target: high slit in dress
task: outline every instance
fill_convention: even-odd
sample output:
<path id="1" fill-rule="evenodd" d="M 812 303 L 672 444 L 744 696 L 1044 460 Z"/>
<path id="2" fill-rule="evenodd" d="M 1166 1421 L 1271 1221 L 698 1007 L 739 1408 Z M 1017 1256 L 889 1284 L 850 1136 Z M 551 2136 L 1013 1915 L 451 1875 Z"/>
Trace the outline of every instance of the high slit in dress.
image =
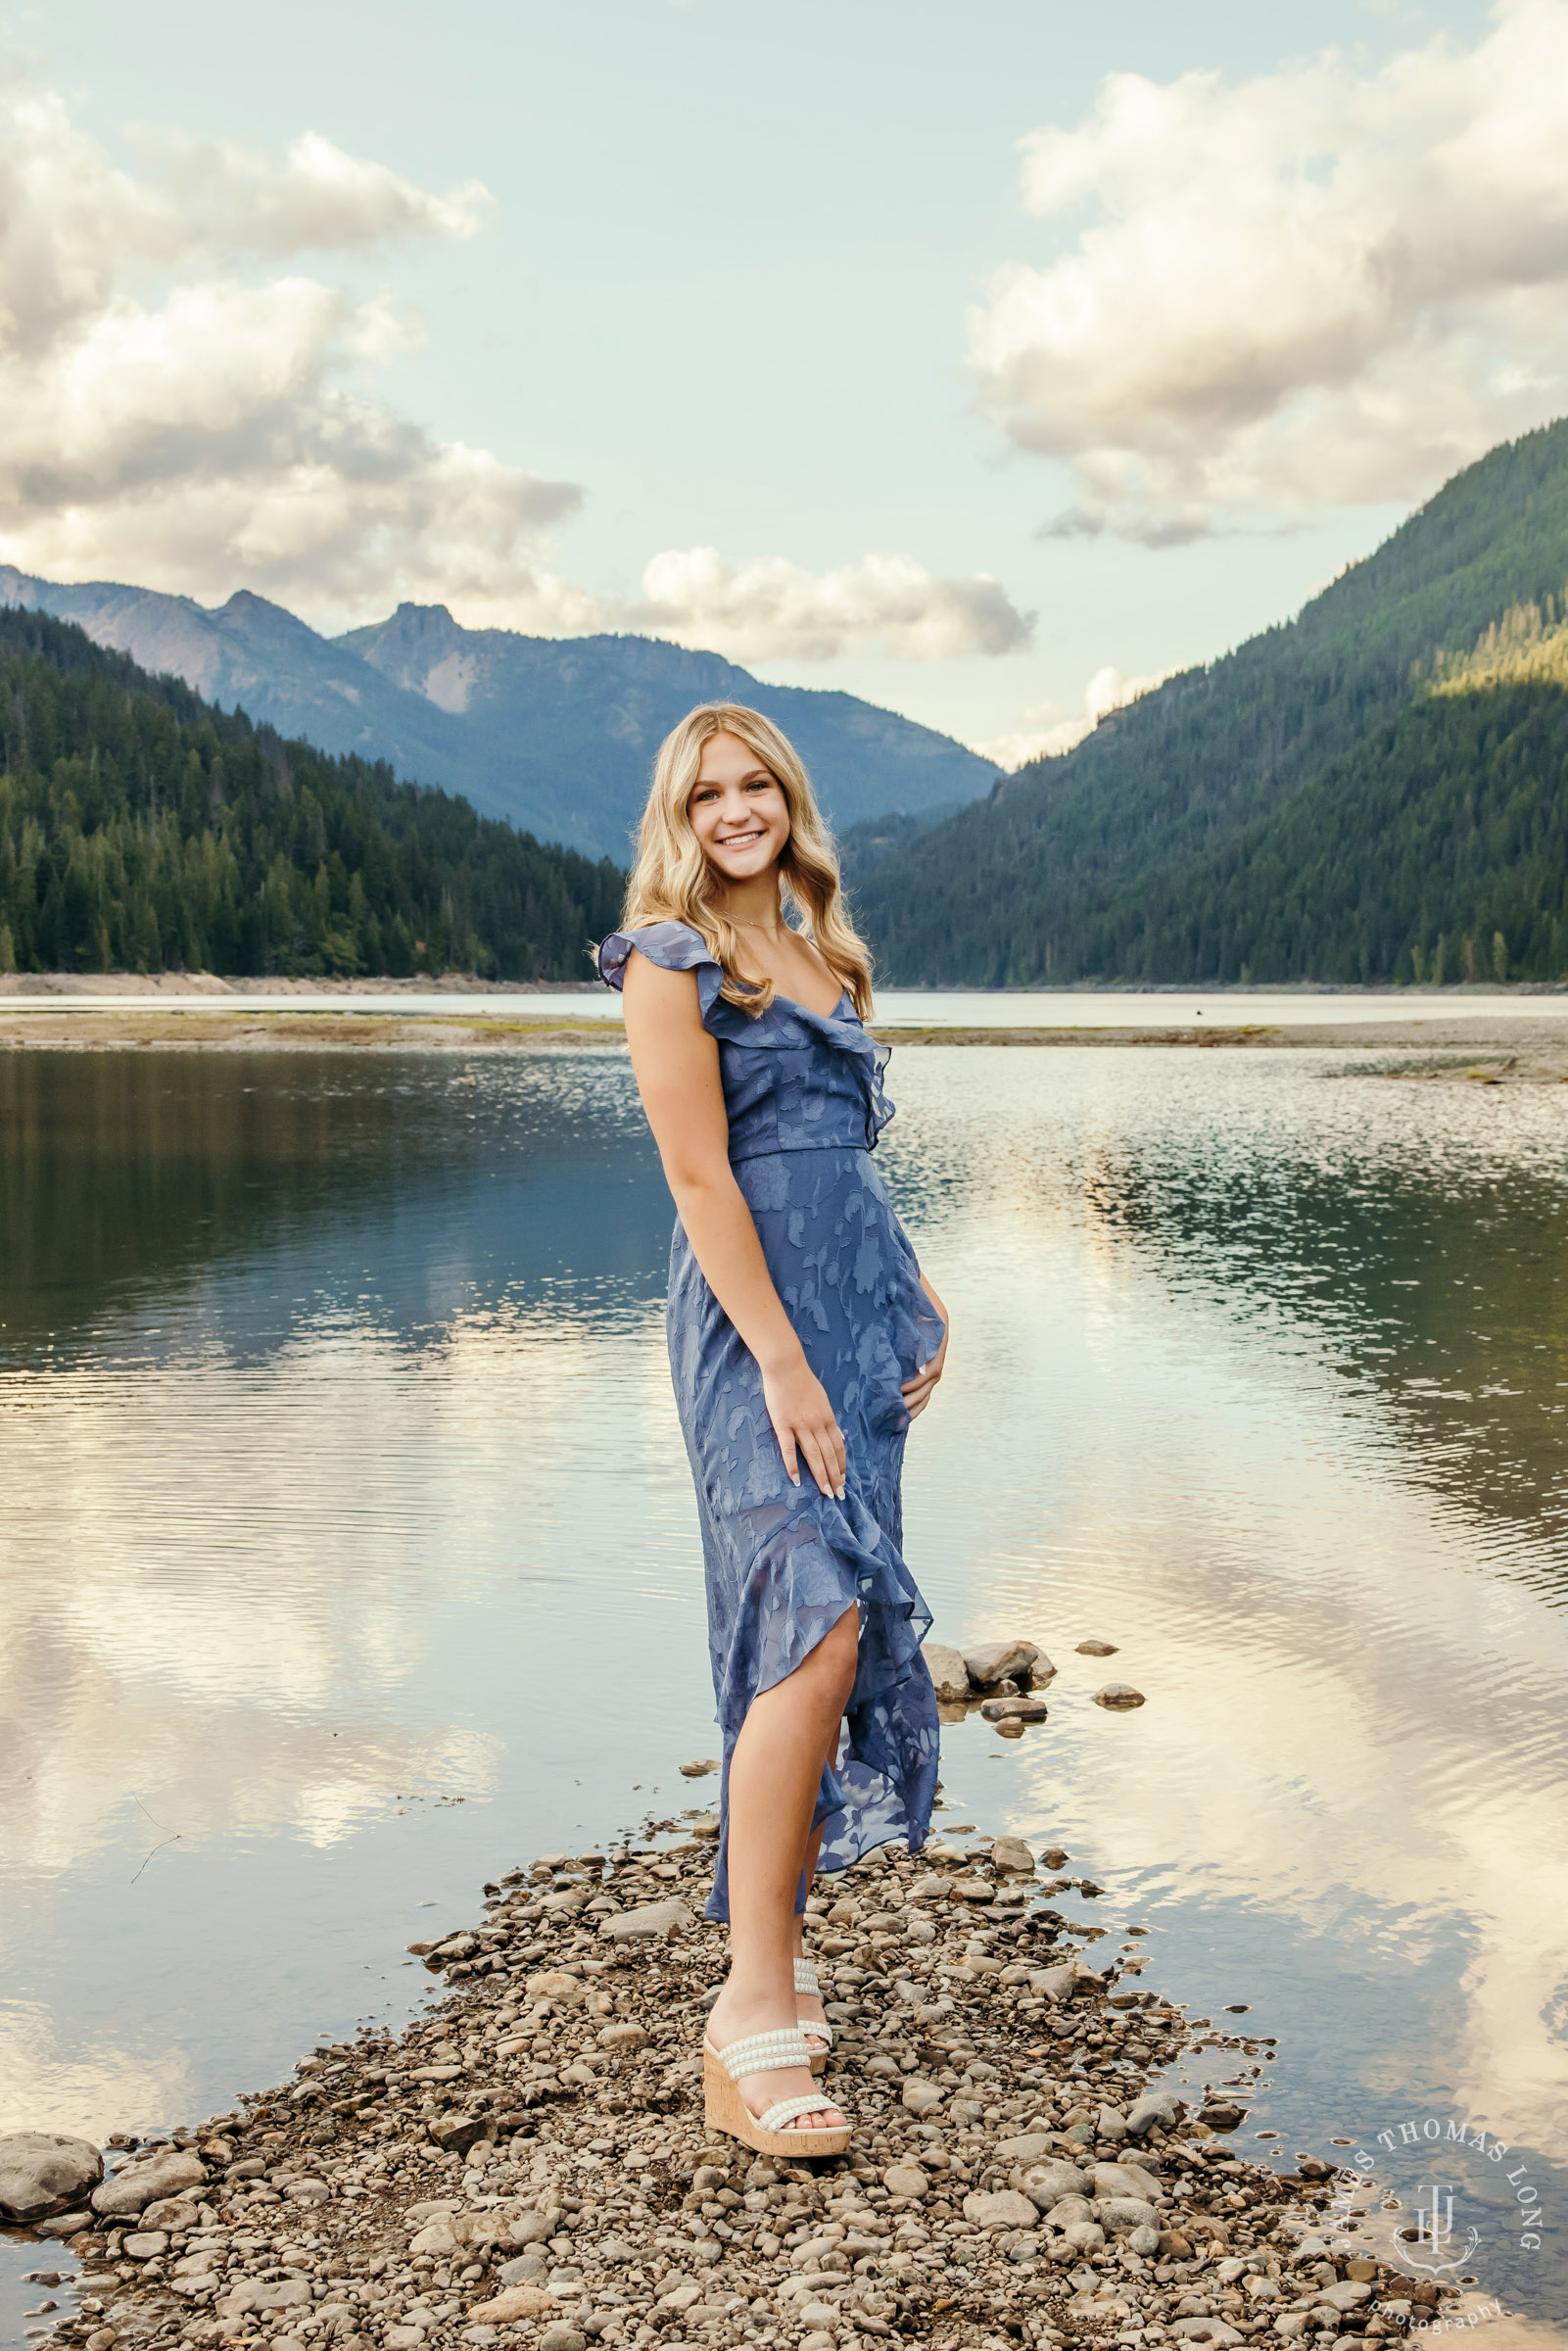
<path id="1" fill-rule="evenodd" d="M 790 1674 L 852 1607 L 859 1610 L 858 1667 L 834 1763 L 825 1769 L 814 1816 L 825 1827 L 818 1868 L 842 1871 L 877 1847 L 901 1839 L 917 1853 L 927 1836 L 938 1764 L 937 1703 L 920 1645 L 932 1620 L 902 1556 L 901 1466 L 909 1418 L 900 1388 L 940 1347 L 944 1326 L 920 1285 L 917 1260 L 869 1154 L 893 1112 L 880 1083 L 888 1052 L 867 1034 L 846 992 L 829 1017 L 779 997 L 757 1018 L 721 997 L 722 971 L 697 932 L 673 921 L 608 936 L 597 951 L 600 977 L 619 989 L 633 948 L 665 969 L 695 971 L 703 1024 L 717 1039 L 734 1175 L 754 1219 L 772 1279 L 838 1420 L 847 1452 L 845 1499 L 822 1495 L 802 1463 L 798 1488 L 786 1478 L 756 1363 L 711 1291 L 678 1219 L 671 1243 L 667 1326 L 671 1372 L 701 1519 L 711 1661 L 724 1752 L 718 1863 L 706 1915 L 728 1920 L 728 1782 L 733 1748 L 752 1700 Z"/>

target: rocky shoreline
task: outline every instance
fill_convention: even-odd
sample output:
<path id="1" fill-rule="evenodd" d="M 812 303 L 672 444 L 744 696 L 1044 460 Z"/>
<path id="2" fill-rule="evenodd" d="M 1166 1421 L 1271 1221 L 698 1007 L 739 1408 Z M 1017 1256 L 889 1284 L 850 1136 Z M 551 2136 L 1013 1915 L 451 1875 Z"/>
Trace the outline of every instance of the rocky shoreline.
<path id="1" fill-rule="evenodd" d="M 1379 2258 L 1318 2157 L 1284 2175 L 1234 2151 L 1247 2094 L 1193 2110 L 1160 2081 L 1185 2047 L 1266 2063 L 1273 2044 L 1193 2019 L 1140 1982 L 1139 1929 L 1119 1958 L 1094 1963 L 1102 1927 L 1064 1915 L 1063 1898 L 1100 1890 L 1066 1874 L 1067 1853 L 941 1826 L 920 1856 L 884 1847 L 812 1899 L 807 1932 L 838 2037 L 829 2077 L 855 2123 L 849 2155 L 825 2164 L 773 2165 L 703 2130 L 697 2046 L 724 1965 L 724 1930 L 701 1920 L 717 1820 L 694 1812 L 652 1822 L 611 1851 L 546 1855 L 486 1889 L 480 1922 L 416 1954 L 446 1981 L 445 1997 L 404 2029 L 317 2045 L 287 2082 L 155 2144 L 113 2139 L 108 2151 L 32 2133 L 0 2141 L 0 2201 L 39 2234 L 37 2322 L 54 2313 L 47 2239 L 68 2239 L 81 2264 L 77 2301 L 45 2339 L 93 2351 L 176 2344 L 397 2351 L 463 2343 L 537 2347 L 765 2345 L 846 2351 L 902 2338 L 939 2346 L 1102 2343 L 1352 2347 L 1433 2322 L 1440 2290 Z"/>

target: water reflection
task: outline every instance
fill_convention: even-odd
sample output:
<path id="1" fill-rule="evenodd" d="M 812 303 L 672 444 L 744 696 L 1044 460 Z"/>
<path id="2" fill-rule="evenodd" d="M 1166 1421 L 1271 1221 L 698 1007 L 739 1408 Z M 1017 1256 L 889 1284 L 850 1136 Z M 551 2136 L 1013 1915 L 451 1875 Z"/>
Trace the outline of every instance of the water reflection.
<path id="1" fill-rule="evenodd" d="M 456 1062 L 173 1056 L 18 1056 L 0 1065 L 7 1244 L 0 1283 L 0 1436 L 7 1469 L 4 1876 L 0 2121 L 103 2130 L 175 2119 L 273 2075 L 310 2036 L 419 1997 L 401 1946 L 471 1907 L 476 1881 L 516 1856 L 675 1802 L 674 1761 L 711 1748 L 694 1525 L 663 1361 L 660 1305 L 669 1210 L 622 1063 L 594 1056 Z M 1380 1082 L 1334 1055 L 967 1050 L 899 1056 L 887 1173 L 956 1315 L 954 1374 L 910 1451 L 910 1555 L 948 1636 L 1029 1631 L 1060 1663 L 1049 1729 L 1007 1748 L 974 1722 L 949 1736 L 943 1769 L 960 1817 L 1051 1833 L 1109 1892 L 1077 1914 L 1148 1926 L 1149 1977 L 1211 2013 L 1238 1998 L 1282 2049 L 1249 2121 L 1302 2146 L 1447 2100 L 1553 2165 L 1565 2119 L 1563 1744 L 1562 1195 L 1567 1106 L 1554 1094 Z M 1492 2281 L 1546 2316 L 1563 2298 L 1512 2274 L 1499 2236 Z M 1141 1712 L 1109 1716 L 1091 1694 L 1113 1672 L 1149 1694 Z M 1074 1655 L 1090 1634 L 1120 1644 L 1110 1665 Z"/>

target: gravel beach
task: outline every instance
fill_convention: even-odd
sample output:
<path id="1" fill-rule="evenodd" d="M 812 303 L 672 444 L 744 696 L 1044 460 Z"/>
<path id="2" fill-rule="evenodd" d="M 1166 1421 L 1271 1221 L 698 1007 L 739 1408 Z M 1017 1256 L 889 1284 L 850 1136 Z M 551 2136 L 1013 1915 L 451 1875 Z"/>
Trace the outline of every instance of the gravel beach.
<path id="1" fill-rule="evenodd" d="M 848 2156 L 819 2165 L 774 2165 L 704 2130 L 697 2053 L 703 2016 L 724 1968 L 724 1930 L 702 1920 L 717 1820 L 699 1811 L 652 1822 L 613 1850 L 548 1855 L 486 1888 L 475 1927 L 414 1953 L 446 1982 L 440 2000 L 405 2029 L 317 2045 L 287 2082 L 158 2142 L 97 2149 L 67 2140 L 53 2200 L 75 2208 L 41 2221 L 36 2281 L 46 2296 L 68 2282 L 49 2266 L 50 2238 L 69 2238 L 83 2274 L 47 2341 L 100 2351 L 164 2343 L 413 2351 L 441 2345 L 774 2345 L 844 2351 L 897 2338 L 940 2346 L 1066 2343 L 1346 2346 L 1435 2322 L 1441 2289 L 1392 2266 L 1393 2224 L 1347 2201 L 1327 2161 L 1298 2152 L 1288 2174 L 1236 2153 L 1250 2081 L 1274 2053 L 1231 2017 L 1192 2020 L 1144 1981 L 1140 1955 L 1096 1963 L 1104 1930 L 1062 1906 L 1091 1907 L 1099 1889 L 1069 1875 L 1066 1853 L 945 1824 L 920 1856 L 885 1847 L 813 1896 L 806 1931 L 838 2038 L 828 2074 L 856 2126 Z M 1236 2083 L 1199 2110 L 1160 2084 L 1187 2049 L 1215 2052 Z"/>

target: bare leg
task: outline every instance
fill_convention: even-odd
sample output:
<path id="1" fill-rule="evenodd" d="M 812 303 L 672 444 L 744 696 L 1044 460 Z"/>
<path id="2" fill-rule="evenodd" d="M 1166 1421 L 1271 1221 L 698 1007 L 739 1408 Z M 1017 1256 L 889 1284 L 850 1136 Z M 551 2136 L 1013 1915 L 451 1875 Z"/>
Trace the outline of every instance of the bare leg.
<path id="1" fill-rule="evenodd" d="M 728 1857 L 731 1918 L 731 1970 L 707 2028 L 715 2048 L 758 2033 L 778 2031 L 796 2019 L 794 1899 L 825 1756 L 830 1752 L 854 1684 L 858 1655 L 859 1608 L 851 1607 L 794 1673 L 753 1701 L 733 1751 L 729 1777 Z M 811 2094 L 815 2086 L 807 2067 L 741 2078 L 740 2097 L 755 2115 L 785 2097 Z M 843 2128 L 842 2114 L 828 2103 L 802 2115 L 791 2128 L 806 2130 Z"/>
<path id="2" fill-rule="evenodd" d="M 797 1993 L 796 2012 L 807 2032 L 808 2041 L 815 2051 L 828 2046 L 825 2038 L 813 2035 L 810 2030 L 811 2023 L 827 2024 L 820 1994 Z M 822 1823 L 812 1830 L 807 1840 L 804 1858 L 804 1869 L 808 1893 L 815 1873 L 826 1823 Z M 793 1921 L 793 1952 L 795 1957 L 804 1957 L 803 1919 L 798 1914 Z"/>

